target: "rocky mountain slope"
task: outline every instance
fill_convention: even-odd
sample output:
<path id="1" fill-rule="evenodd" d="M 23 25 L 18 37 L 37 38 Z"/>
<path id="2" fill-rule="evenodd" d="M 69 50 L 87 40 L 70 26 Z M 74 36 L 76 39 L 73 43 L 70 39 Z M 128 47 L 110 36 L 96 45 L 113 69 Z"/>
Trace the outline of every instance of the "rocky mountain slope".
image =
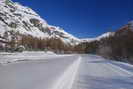
<path id="1" fill-rule="evenodd" d="M 10 40 L 11 38 L 12 37 L 8 35 L 8 37 L 6 36 L 5 38 L 5 34 L 9 34 L 12 35 L 12 33 L 17 33 L 22 35 L 31 36 L 36 38 L 43 39 L 48 38 L 46 39 L 55 38 L 62 40 L 65 44 L 69 44 L 73 45 L 77 44 L 80 40 L 72 35 L 64 31 L 62 28 L 50 25 L 35 12 L 30 8 L 28 7 L 22 6 L 21 4 L 12 2 L 11 0 L 0 0 L 0 37 L 3 38 Z"/>

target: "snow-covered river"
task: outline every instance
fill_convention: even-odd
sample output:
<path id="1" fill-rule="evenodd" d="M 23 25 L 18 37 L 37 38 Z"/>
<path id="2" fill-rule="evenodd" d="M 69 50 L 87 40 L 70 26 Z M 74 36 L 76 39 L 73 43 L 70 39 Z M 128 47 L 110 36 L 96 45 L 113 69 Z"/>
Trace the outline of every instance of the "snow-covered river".
<path id="1" fill-rule="evenodd" d="M 98 56 L 92 55 L 54 55 L 52 54 L 48 56 L 48 55 L 39 54 L 31 53 L 27 55 L 27 52 L 24 56 L 16 54 L 12 55 L 8 55 L 8 59 L 4 54 L 4 56 L 0 55 L 0 60 L 4 63 L 0 65 L 0 89 L 133 89 L 133 66 L 125 63 L 110 61 Z M 3 62 L 3 58 L 10 60 L 10 62 Z M 18 61 L 11 61 L 12 59 L 17 57 Z M 20 58 L 22 60 L 19 60 L 19 56 Z M 34 57 L 33 59 L 31 58 Z M 27 61 L 25 60 L 28 59 Z"/>

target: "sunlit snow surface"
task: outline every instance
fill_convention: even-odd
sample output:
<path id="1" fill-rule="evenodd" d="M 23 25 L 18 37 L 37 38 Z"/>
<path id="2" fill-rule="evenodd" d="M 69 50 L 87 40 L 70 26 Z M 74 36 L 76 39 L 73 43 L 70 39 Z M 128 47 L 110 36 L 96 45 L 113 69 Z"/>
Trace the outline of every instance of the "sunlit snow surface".
<path id="1" fill-rule="evenodd" d="M 22 53 L 17 52 L 19 53 L 15 52 L 17 53 L 12 53 L 2 52 L 0 54 L 0 63 L 3 64 L 11 63 L 16 62 L 25 61 L 29 61 L 33 60 L 31 61 L 35 60 L 33 61 L 39 60 L 43 60 L 56 57 L 56 56 L 59 57 L 59 56 L 63 56 L 64 55 L 59 55 L 57 56 L 57 55 L 52 52 L 50 52 L 50 51 L 45 53 L 45 52 L 40 51 L 36 52 L 32 51 L 32 52 L 25 51 Z"/>
<path id="2" fill-rule="evenodd" d="M 13 61 L 10 63 L 5 64 L 5 63 L 2 65 L 0 65 L 0 89 L 55 89 L 55 87 L 59 87 L 60 79 L 61 81 L 65 79 L 66 83 L 65 81 L 64 85 L 60 85 L 63 87 L 67 85 L 65 84 L 69 84 L 71 86 L 73 85 L 67 80 L 73 81 L 69 78 L 73 78 L 76 74 L 77 67 L 79 63 L 79 56 L 75 55 L 62 55 L 48 54 L 44 54 L 44 57 L 42 53 L 31 53 L 28 52 L 29 55 L 33 54 L 32 56 L 33 58 L 38 54 L 38 59 L 36 56 L 36 59 L 27 61 L 28 60 L 23 61 L 19 61 L 15 62 Z M 28 58 L 28 56 L 25 56 L 25 58 Z M 42 59 L 42 55 L 43 57 L 45 59 Z M 21 55 L 24 54 L 23 52 Z M 70 72 L 74 71 L 73 72 L 73 73 Z M 27 55 L 26 53 L 25 55 Z M 51 55 L 51 57 L 49 56 Z M 20 57 L 21 59 L 21 56 Z"/>
<path id="3" fill-rule="evenodd" d="M 93 55 L 80 55 L 76 54 L 66 55 L 57 55 L 53 53 L 49 52 L 48 53 L 40 52 L 25 52 L 21 53 L 0 53 L 0 63 L 1 61 L 0 68 L 0 89 L 133 89 L 133 65 L 132 65 L 125 63 L 118 62 L 107 60 L 99 56 Z"/>

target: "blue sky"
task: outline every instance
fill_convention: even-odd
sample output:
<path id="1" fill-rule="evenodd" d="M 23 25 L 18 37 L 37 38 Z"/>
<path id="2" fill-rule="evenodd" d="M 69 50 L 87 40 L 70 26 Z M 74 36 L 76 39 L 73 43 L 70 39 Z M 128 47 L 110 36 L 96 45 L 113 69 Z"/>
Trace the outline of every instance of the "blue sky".
<path id="1" fill-rule="evenodd" d="M 129 21 L 133 20 L 133 0 L 13 0 L 11 1 L 19 2 L 24 5 L 27 6 L 28 6 L 37 12 L 40 16 L 46 20 L 49 24 L 59 26 L 65 29 L 65 31 L 66 31 L 80 38 L 84 38 L 95 37 L 103 33 L 110 31 L 114 31 L 119 28 L 123 25 L 128 23 Z"/>

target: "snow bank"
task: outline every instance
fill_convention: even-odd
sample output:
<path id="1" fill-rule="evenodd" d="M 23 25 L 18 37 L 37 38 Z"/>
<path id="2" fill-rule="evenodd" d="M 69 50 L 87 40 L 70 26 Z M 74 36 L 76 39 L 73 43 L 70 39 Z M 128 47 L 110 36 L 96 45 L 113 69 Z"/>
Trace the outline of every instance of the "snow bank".
<path id="1" fill-rule="evenodd" d="M 0 63 L 3 64 L 11 63 L 16 62 L 25 61 L 29 61 L 44 60 L 49 59 L 57 57 L 66 56 L 64 55 L 58 55 L 52 52 L 48 51 L 49 52 L 37 51 L 39 52 L 32 51 L 28 52 L 30 51 L 25 51 L 22 53 L 13 53 L 1 52 L 0 55 Z"/>

